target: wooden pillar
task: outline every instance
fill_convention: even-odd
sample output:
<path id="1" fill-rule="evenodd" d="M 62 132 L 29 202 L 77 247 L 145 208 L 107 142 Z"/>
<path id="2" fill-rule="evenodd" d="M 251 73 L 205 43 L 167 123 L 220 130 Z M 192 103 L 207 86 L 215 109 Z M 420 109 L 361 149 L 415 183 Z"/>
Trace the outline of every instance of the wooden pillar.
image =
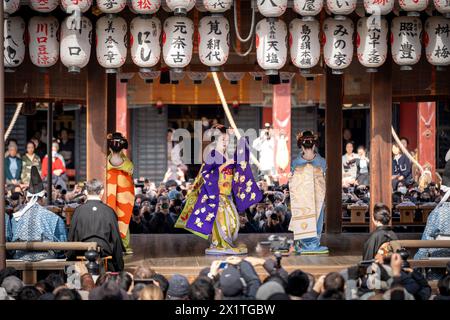
<path id="1" fill-rule="evenodd" d="M 107 76 L 104 69 L 100 66 L 95 58 L 90 61 L 88 66 L 87 93 L 86 140 L 86 170 L 87 180 L 96 178 L 106 185 L 106 169 L 107 147 L 107 143 L 106 139 L 108 126 L 107 113 L 107 104 L 108 100 L 107 93 Z"/>
<path id="2" fill-rule="evenodd" d="M 108 133 L 112 133 L 116 131 L 116 119 L 117 115 L 116 102 L 117 104 L 116 95 L 116 83 L 118 80 L 117 74 L 116 73 L 112 74 L 107 74 L 107 130 Z"/>
<path id="3" fill-rule="evenodd" d="M 326 183 L 326 233 L 340 233 L 342 222 L 342 122 L 342 109 L 344 89 L 343 75 L 336 75 L 332 74 L 331 69 L 327 68 L 326 79 L 326 94 L 325 131 L 326 160 L 327 164 Z"/>
<path id="4" fill-rule="evenodd" d="M 436 102 L 422 102 L 418 103 L 417 112 L 418 125 L 417 136 L 418 160 L 420 164 L 424 167 L 430 167 L 433 177 L 435 176 L 436 162 Z"/>
<path id="5" fill-rule="evenodd" d="M 273 114 L 273 128 L 276 136 L 275 145 L 275 150 L 278 150 L 277 145 L 279 142 L 279 137 L 283 134 L 288 138 L 287 147 L 288 152 L 286 156 L 289 161 L 288 162 L 286 167 L 282 168 L 285 164 L 279 163 L 277 157 L 280 157 L 281 155 L 274 154 L 275 160 L 275 167 L 277 171 L 279 183 L 284 184 L 288 183 L 288 176 L 290 172 L 290 159 L 289 155 L 291 154 L 290 150 L 291 124 L 291 84 L 281 84 L 277 85 L 273 85 L 273 106 L 272 110 Z"/>
<path id="6" fill-rule="evenodd" d="M 391 133 L 392 121 L 392 71 L 389 57 L 385 64 L 375 73 L 371 73 L 371 103 L 370 116 L 371 120 L 370 139 L 370 211 L 372 216 L 375 203 L 382 202 L 390 208 L 392 208 L 392 186 L 391 182 L 392 170 L 392 137 Z M 375 227 L 371 221 L 370 227 L 373 231 Z"/>
<path id="7" fill-rule="evenodd" d="M 417 136 L 418 104 L 415 102 L 410 102 L 406 103 L 399 103 L 399 130 L 398 134 L 400 138 L 405 137 L 409 140 L 408 151 L 414 151 L 417 147 Z"/>
<path id="8" fill-rule="evenodd" d="M 116 101 L 115 106 L 116 110 L 115 111 L 116 115 L 115 124 L 115 131 L 122 133 L 129 141 L 130 139 L 129 124 L 129 120 L 127 104 L 127 82 L 122 82 L 117 78 L 116 85 Z M 129 144 L 129 149 L 124 151 L 128 156 L 131 155 L 131 144 Z"/>

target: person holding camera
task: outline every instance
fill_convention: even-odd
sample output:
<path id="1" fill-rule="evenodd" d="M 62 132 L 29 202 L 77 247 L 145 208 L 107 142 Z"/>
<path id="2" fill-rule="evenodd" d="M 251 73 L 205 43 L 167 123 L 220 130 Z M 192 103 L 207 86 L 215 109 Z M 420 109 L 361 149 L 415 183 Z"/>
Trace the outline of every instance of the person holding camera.
<path id="1" fill-rule="evenodd" d="M 286 232 L 286 229 L 284 227 L 284 208 L 281 207 L 283 206 L 276 206 L 273 211 L 271 210 L 266 211 L 266 215 L 267 219 L 265 223 L 263 224 L 262 231 L 266 233 L 279 233 Z"/>
<path id="2" fill-rule="evenodd" d="M 148 225 L 149 231 L 151 233 L 173 233 L 173 226 L 175 222 L 172 218 L 169 208 L 170 207 L 169 198 L 166 196 L 160 196 L 154 212 Z"/>

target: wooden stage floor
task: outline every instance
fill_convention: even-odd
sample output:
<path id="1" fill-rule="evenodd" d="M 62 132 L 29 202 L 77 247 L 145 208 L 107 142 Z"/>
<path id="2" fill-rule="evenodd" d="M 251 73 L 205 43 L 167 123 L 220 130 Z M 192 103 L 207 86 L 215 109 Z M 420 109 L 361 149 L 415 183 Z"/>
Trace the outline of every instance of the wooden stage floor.
<path id="1" fill-rule="evenodd" d="M 188 234 L 147 234 L 143 235 L 131 235 L 131 243 L 134 254 L 125 257 L 126 269 L 131 270 L 138 266 L 148 266 L 167 277 L 177 273 L 185 275 L 191 280 L 197 276 L 201 269 L 209 266 L 213 260 L 222 259 L 224 257 L 205 256 L 204 251 L 208 246 L 208 242 L 194 235 Z M 297 269 L 301 269 L 316 276 L 333 271 L 339 271 L 357 263 L 361 260 L 362 247 L 369 234 L 357 234 L 341 233 L 343 234 L 323 235 L 322 243 L 328 246 L 331 254 L 324 256 L 299 256 L 292 254 L 287 257 L 283 257 L 282 262 L 283 267 L 289 272 Z M 258 242 L 266 240 L 270 234 L 239 234 L 238 243 L 243 243 L 248 247 L 249 255 L 266 258 L 272 256 L 267 246 L 261 246 Z M 420 234 L 398 234 L 401 239 L 420 239 Z M 265 271 L 261 268 L 256 269 L 261 278 L 266 276 Z M 292 234 L 286 234 L 288 236 L 292 238 Z"/>

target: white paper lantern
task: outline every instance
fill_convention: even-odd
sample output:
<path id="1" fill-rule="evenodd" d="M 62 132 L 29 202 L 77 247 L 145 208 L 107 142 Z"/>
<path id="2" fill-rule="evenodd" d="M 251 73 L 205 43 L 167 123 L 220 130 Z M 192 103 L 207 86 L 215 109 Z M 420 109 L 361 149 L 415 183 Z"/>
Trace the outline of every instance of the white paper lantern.
<path id="1" fill-rule="evenodd" d="M 19 66 L 23 62 L 25 55 L 25 43 L 24 39 L 25 27 L 25 23 L 23 19 L 19 16 L 13 16 L 5 19 L 4 22 L 4 61 L 5 71 L 13 71 L 13 69 Z"/>
<path id="2" fill-rule="evenodd" d="M 222 16 L 206 16 L 201 19 L 199 23 L 198 35 L 199 45 L 199 58 L 202 63 L 210 67 L 212 71 L 218 71 L 220 66 L 226 63 L 229 55 L 229 49 L 230 27 L 227 19 Z"/>
<path id="3" fill-rule="evenodd" d="M 122 17 L 116 16 L 103 16 L 97 20 L 96 29 L 96 34 L 97 38 L 96 49 L 97 59 L 100 65 L 105 68 L 107 73 L 116 73 L 118 68 L 119 68 L 125 63 L 127 55 L 127 26 L 126 22 Z"/>
<path id="4" fill-rule="evenodd" d="M 440 16 L 434 16 L 427 19 L 425 23 L 424 43 L 426 50 L 426 57 L 429 63 L 439 67 L 446 66 L 450 65 L 450 36 L 449 32 L 450 28 L 450 20 Z"/>
<path id="5" fill-rule="evenodd" d="M 167 7 L 177 15 L 186 15 L 195 5 L 195 0 L 166 0 Z"/>
<path id="6" fill-rule="evenodd" d="M 207 72 L 188 72 L 188 77 L 192 80 L 194 84 L 201 84 L 207 78 L 208 74 Z"/>
<path id="7" fill-rule="evenodd" d="M 171 84 L 179 84 L 180 81 L 184 79 L 185 75 L 185 71 L 181 70 L 170 70 L 169 75 L 170 73 L 170 80 Z"/>
<path id="8" fill-rule="evenodd" d="M 150 18 L 147 16 L 138 16 L 131 21 L 130 30 L 131 57 L 134 63 L 141 68 L 140 72 L 147 72 L 159 62 L 161 54 L 160 42 L 161 30 L 161 24 L 159 19 L 155 17 Z"/>
<path id="9" fill-rule="evenodd" d="M 53 11 L 59 5 L 59 1 L 57 0 L 29 0 L 29 5 L 33 10 L 38 12 L 47 13 Z"/>
<path id="10" fill-rule="evenodd" d="M 416 17 L 403 16 L 401 17 L 397 17 L 392 20 L 391 29 L 391 40 L 392 44 L 391 47 L 393 60 L 397 64 L 401 66 L 400 70 L 411 70 L 413 65 L 419 62 L 421 55 L 421 40 L 422 24 L 420 19 Z"/>
<path id="11" fill-rule="evenodd" d="M 327 0 L 327 9 L 333 14 L 334 14 L 336 19 L 342 20 L 346 17 L 342 17 L 350 14 L 356 9 L 357 0 Z"/>
<path id="12" fill-rule="evenodd" d="M 139 74 L 140 78 L 144 80 L 146 84 L 147 83 L 153 83 L 153 81 L 159 77 L 161 73 L 160 71 L 152 71 L 148 72 L 139 72 Z"/>
<path id="13" fill-rule="evenodd" d="M 90 8 L 92 4 L 92 0 L 61 0 L 61 5 L 65 12 L 70 14 L 77 10 L 79 10 L 81 13 L 85 13 Z"/>
<path id="14" fill-rule="evenodd" d="M 387 46 L 388 24 L 385 18 L 375 15 L 371 15 L 373 16 L 360 18 L 357 24 L 357 37 L 356 41 L 357 47 L 357 56 L 360 63 L 367 68 L 367 72 L 373 72 L 385 62 L 387 55 Z"/>
<path id="15" fill-rule="evenodd" d="M 287 0 L 256 0 L 258 9 L 261 15 L 262 15 L 266 17 L 278 17 L 282 15 L 286 11 L 287 5 Z"/>
<path id="16" fill-rule="evenodd" d="M 420 16 L 419 12 L 424 10 L 427 8 L 428 4 L 428 0 L 399 0 L 399 5 L 402 10 L 407 11 L 407 15 L 410 16 Z"/>
<path id="17" fill-rule="evenodd" d="M 58 35 L 59 23 L 57 19 L 51 16 L 35 16 L 30 19 L 28 27 L 29 41 L 29 50 L 30 58 L 33 64 L 39 67 L 51 67 L 58 61 L 59 53 L 59 42 Z"/>
<path id="18" fill-rule="evenodd" d="M 294 11 L 302 16 L 303 16 L 303 20 L 307 19 L 308 20 L 317 15 L 320 13 L 323 7 L 323 1 L 325 0 L 294 0 L 293 7 Z"/>
<path id="19" fill-rule="evenodd" d="M 253 78 L 256 81 L 260 81 L 264 78 L 265 74 L 265 72 L 249 72 L 249 73 Z"/>
<path id="20" fill-rule="evenodd" d="M 389 14 L 392 10 L 394 6 L 395 0 L 364 0 L 364 6 L 365 10 L 368 14 L 379 15 L 385 15 Z"/>
<path id="21" fill-rule="evenodd" d="M 450 1 L 448 0 L 434 0 L 434 5 L 437 11 L 444 15 L 446 18 L 450 18 Z"/>
<path id="22" fill-rule="evenodd" d="M 240 72 L 224 72 L 223 74 L 226 80 L 228 80 L 230 83 L 231 84 L 235 85 L 244 78 L 245 74 L 246 73 Z"/>
<path id="23" fill-rule="evenodd" d="M 290 54 L 292 62 L 296 67 L 300 68 L 302 73 L 309 73 L 309 69 L 315 66 L 319 62 L 320 56 L 320 43 L 319 36 L 320 26 L 317 20 L 308 21 L 297 19 L 291 21 L 289 28 L 290 33 L 289 37 L 290 47 Z"/>
<path id="24" fill-rule="evenodd" d="M 4 9 L 4 13 L 11 14 L 12 14 L 17 11 L 20 7 L 20 0 L 3 0 Z"/>
<path id="25" fill-rule="evenodd" d="M 161 6 L 161 0 L 131 0 L 131 9 L 137 14 L 153 14 L 157 12 Z"/>
<path id="26" fill-rule="evenodd" d="M 351 63 L 353 55 L 353 39 L 354 27 L 353 23 L 350 19 L 338 20 L 331 18 L 327 18 L 324 22 L 323 26 L 324 38 L 324 60 L 328 67 L 330 67 L 335 74 L 341 74 L 343 69 L 347 68 Z"/>
<path id="27" fill-rule="evenodd" d="M 127 0 L 97 0 L 97 6 L 100 10 L 101 11 L 105 13 L 117 13 L 122 11 L 125 7 L 127 3 Z"/>
<path id="28" fill-rule="evenodd" d="M 69 72 L 80 72 L 80 69 L 86 66 L 90 58 L 92 39 L 92 24 L 88 18 L 83 16 L 81 19 L 80 29 L 74 29 L 69 16 L 61 24 L 61 42 L 60 49 L 61 61 L 69 70 Z"/>
<path id="29" fill-rule="evenodd" d="M 257 60 L 260 67 L 265 70 L 267 75 L 272 75 L 277 74 L 279 69 L 280 69 L 285 65 L 287 58 L 287 27 L 283 20 L 274 18 L 267 18 L 258 22 L 256 26 L 256 48 Z"/>
<path id="30" fill-rule="evenodd" d="M 232 5 L 233 1 L 234 0 L 200 0 L 196 1 L 199 3 L 203 3 L 203 6 L 207 11 L 215 13 L 221 13 L 226 11 L 230 9 Z"/>
<path id="31" fill-rule="evenodd" d="M 175 17 L 170 17 L 164 21 L 163 36 L 163 57 L 166 64 L 170 67 L 180 71 L 190 63 L 192 56 L 193 46 L 194 24 L 189 18 L 181 16 L 173 16 Z"/>

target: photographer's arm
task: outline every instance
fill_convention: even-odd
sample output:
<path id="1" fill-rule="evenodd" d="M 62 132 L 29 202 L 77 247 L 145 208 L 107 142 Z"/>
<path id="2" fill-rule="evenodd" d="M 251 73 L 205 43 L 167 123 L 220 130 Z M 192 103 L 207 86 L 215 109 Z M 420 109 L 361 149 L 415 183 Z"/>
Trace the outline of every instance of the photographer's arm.
<path id="1" fill-rule="evenodd" d="M 256 297 L 256 293 L 261 284 L 260 280 L 255 270 L 251 264 L 250 262 L 243 260 L 240 264 L 240 269 L 241 275 L 246 282 L 247 284 L 247 294 L 246 292 L 247 297 L 254 299 Z"/>

